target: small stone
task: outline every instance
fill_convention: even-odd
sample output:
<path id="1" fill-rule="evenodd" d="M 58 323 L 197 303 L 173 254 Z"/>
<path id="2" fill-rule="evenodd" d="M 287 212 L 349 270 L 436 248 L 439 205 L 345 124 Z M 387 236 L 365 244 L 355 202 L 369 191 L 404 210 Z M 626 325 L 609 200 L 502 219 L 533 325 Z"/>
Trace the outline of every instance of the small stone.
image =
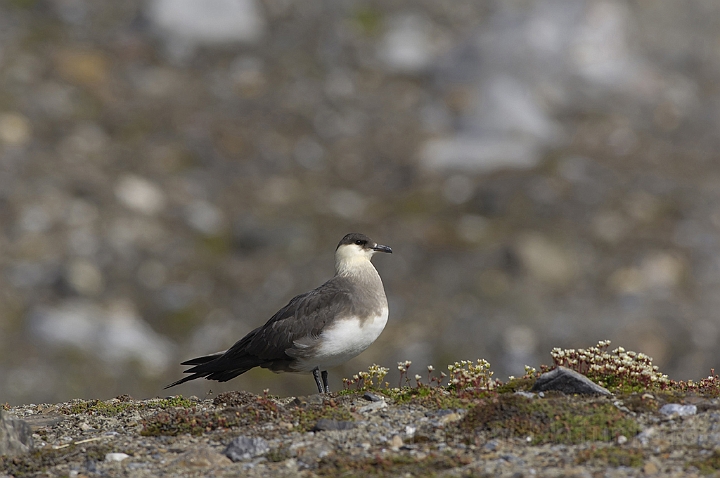
<path id="1" fill-rule="evenodd" d="M 355 423 L 350 421 L 343 421 L 327 419 L 320 419 L 312 429 L 313 432 L 324 431 L 349 430 L 355 428 Z"/>
<path id="2" fill-rule="evenodd" d="M 665 404 L 659 409 L 659 413 L 668 416 L 676 415 L 679 416 L 689 416 L 697 414 L 697 406 L 693 405 L 683 405 L 673 403 L 669 404 Z"/>
<path id="3" fill-rule="evenodd" d="M 568 394 L 612 395 L 607 389 L 598 385 L 579 373 L 560 366 L 540 376 L 532 387 L 531 391 L 535 392 L 542 391 L 559 391 Z"/>
<path id="4" fill-rule="evenodd" d="M 365 392 L 362 397 L 364 399 L 373 402 L 377 402 L 383 400 L 382 398 L 375 394 L 370 392 Z"/>
<path id="5" fill-rule="evenodd" d="M 369 404 L 358 408 L 357 411 L 360 413 L 364 413 L 373 411 L 387 408 L 387 404 L 383 399 L 382 401 L 372 402 Z"/>
<path id="6" fill-rule="evenodd" d="M 497 450 L 499 446 L 499 442 L 496 440 L 489 440 L 483 447 L 485 451 L 489 452 L 493 452 Z"/>
<path id="7" fill-rule="evenodd" d="M 643 465 L 643 472 L 647 475 L 652 475 L 656 474 L 660 471 L 657 465 L 652 461 L 649 461 Z"/>
<path id="8" fill-rule="evenodd" d="M 224 453 L 230 459 L 235 462 L 250 459 L 264 454 L 268 452 L 270 448 L 266 440 L 259 438 L 243 436 L 239 436 L 229 443 Z"/>
<path id="9" fill-rule="evenodd" d="M 390 441 L 389 444 L 391 448 L 392 449 L 396 451 L 401 447 L 402 447 L 404 443 L 402 439 L 399 435 L 394 435 Z"/>
<path id="10" fill-rule="evenodd" d="M 91 261 L 84 259 L 77 259 L 70 263 L 67 273 L 68 281 L 77 292 L 83 295 L 92 296 L 99 294 L 104 289 L 103 276 L 99 268 Z"/>
<path id="11" fill-rule="evenodd" d="M 461 415 L 457 413 L 449 413 L 451 414 L 446 414 L 440 417 L 438 421 L 440 425 L 444 425 L 458 421 L 462 418 L 462 415 Z"/>
<path id="12" fill-rule="evenodd" d="M 116 196 L 121 203 L 130 209 L 148 215 L 154 215 L 160 212 L 164 209 L 166 200 L 164 193 L 160 187 L 148 180 L 138 176 L 130 175 L 121 177 L 114 190 Z"/>
<path id="13" fill-rule="evenodd" d="M 128 458 L 130 456 L 124 453 L 107 453 L 105 456 L 105 461 L 112 462 L 120 462 Z"/>
<path id="14" fill-rule="evenodd" d="M 516 395 L 521 396 L 530 399 L 535 398 L 538 396 L 536 394 L 524 391 L 517 391 L 513 394 Z"/>
<path id="15" fill-rule="evenodd" d="M 619 435 L 617 438 L 617 444 L 620 445 L 627 443 L 628 439 L 627 437 L 623 435 Z"/>
<path id="16" fill-rule="evenodd" d="M 635 439 L 639 441 L 642 445 L 647 445 L 652 437 L 656 434 L 656 429 L 652 427 L 649 427 L 637 435 L 636 435 Z"/>
<path id="17" fill-rule="evenodd" d="M 0 115 L 0 142 L 14 146 L 19 146 L 27 143 L 31 138 L 31 126 L 29 120 L 25 117 L 17 113 L 6 113 Z"/>

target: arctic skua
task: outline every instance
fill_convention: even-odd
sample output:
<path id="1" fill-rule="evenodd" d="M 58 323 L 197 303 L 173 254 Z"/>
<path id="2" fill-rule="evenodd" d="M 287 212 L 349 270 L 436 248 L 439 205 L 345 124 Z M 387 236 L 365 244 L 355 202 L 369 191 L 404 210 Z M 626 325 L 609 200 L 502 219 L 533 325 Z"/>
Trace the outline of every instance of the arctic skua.
<path id="1" fill-rule="evenodd" d="M 199 378 L 225 382 L 255 367 L 261 367 L 277 372 L 312 372 L 319 393 L 329 393 L 327 369 L 342 364 L 361 353 L 375 341 L 384 329 L 388 319 L 388 305 L 382 281 L 370 259 L 377 252 L 392 253 L 391 248 L 377 243 L 363 234 L 349 233 L 339 242 L 335 254 L 335 276 L 317 288 L 295 297 L 263 325 L 253 330 L 227 350 L 185 361 L 181 365 L 192 365 L 184 373 L 192 374 L 164 387 L 168 388 Z"/>

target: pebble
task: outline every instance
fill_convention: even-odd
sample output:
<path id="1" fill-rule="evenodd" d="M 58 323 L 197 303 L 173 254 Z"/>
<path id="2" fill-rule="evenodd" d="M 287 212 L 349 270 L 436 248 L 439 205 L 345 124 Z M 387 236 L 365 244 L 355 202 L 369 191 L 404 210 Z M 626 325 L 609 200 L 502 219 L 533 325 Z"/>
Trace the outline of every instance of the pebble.
<path id="1" fill-rule="evenodd" d="M 107 453 L 105 456 L 105 461 L 112 462 L 120 462 L 130 457 L 128 455 L 124 453 L 120 453 L 114 452 L 116 453 Z"/>
<path id="2" fill-rule="evenodd" d="M 384 399 L 377 395 L 371 392 L 365 392 L 362 397 L 364 399 L 372 402 L 376 402 L 383 401 Z"/>
<path id="3" fill-rule="evenodd" d="M 320 419 L 312 429 L 312 431 L 327 431 L 344 430 L 348 430 L 352 429 L 356 426 L 354 422 L 326 419 Z"/>

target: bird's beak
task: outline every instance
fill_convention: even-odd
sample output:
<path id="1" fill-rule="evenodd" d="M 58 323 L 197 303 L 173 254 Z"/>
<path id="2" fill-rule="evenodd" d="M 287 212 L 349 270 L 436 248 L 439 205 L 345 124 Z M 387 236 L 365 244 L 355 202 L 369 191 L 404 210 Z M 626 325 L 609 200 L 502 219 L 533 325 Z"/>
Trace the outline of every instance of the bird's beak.
<path id="1" fill-rule="evenodd" d="M 379 244 L 375 244 L 372 249 L 374 250 L 372 251 L 379 252 L 392 253 L 392 249 L 388 246 Z"/>

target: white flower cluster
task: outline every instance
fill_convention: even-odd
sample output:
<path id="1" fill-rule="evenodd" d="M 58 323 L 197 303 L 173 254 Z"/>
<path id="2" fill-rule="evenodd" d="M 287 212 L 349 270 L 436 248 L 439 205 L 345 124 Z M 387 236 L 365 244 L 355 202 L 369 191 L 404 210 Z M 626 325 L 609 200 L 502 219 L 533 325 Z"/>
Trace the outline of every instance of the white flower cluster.
<path id="1" fill-rule="evenodd" d="M 369 366 L 367 372 L 360 371 L 351 378 L 353 379 L 347 379 L 343 378 L 343 382 L 346 389 L 350 388 L 350 386 L 355 385 L 360 389 L 361 385 L 364 389 L 373 388 L 379 388 L 383 383 L 384 378 L 388 373 L 390 369 L 374 364 Z"/>
<path id="2" fill-rule="evenodd" d="M 581 373 L 601 376 L 606 375 L 612 375 L 624 380 L 647 385 L 658 384 L 669 384 L 670 382 L 667 376 L 659 372 L 657 366 L 652 365 L 652 358 L 644 354 L 626 350 L 620 346 L 608 353 L 610 340 L 599 341 L 596 346 L 585 349 L 566 349 L 554 348 L 551 352 L 554 361 L 557 366 L 562 366 L 572 369 Z"/>
<path id="3" fill-rule="evenodd" d="M 463 360 L 447 366 L 451 376 L 450 384 L 454 385 L 458 390 L 468 388 L 491 390 L 496 386 L 495 381 L 491 378 L 493 374 L 490 370 L 490 363 L 483 359 L 478 359 L 476 363 L 467 360 Z"/>
<path id="4" fill-rule="evenodd" d="M 407 360 L 403 362 L 398 362 L 398 370 L 402 372 L 406 372 L 409 368 L 412 363 L 412 361 Z"/>

